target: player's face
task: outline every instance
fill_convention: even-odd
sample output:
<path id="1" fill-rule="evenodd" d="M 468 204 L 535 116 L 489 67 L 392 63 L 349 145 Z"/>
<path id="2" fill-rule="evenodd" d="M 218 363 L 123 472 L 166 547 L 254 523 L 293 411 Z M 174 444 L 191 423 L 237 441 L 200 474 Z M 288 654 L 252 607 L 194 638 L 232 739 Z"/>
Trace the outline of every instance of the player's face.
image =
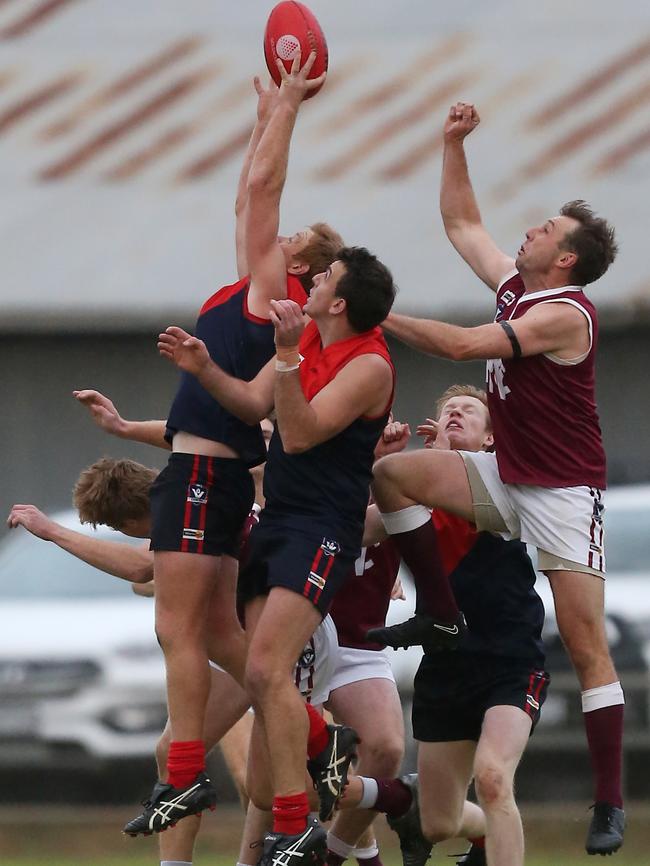
<path id="1" fill-rule="evenodd" d="M 278 236 L 278 242 L 285 258 L 287 272 L 295 268 L 297 264 L 302 264 L 300 258 L 300 254 L 312 240 L 314 233 L 311 228 L 306 227 L 290 236 Z"/>
<path id="2" fill-rule="evenodd" d="M 565 236 L 575 230 L 579 225 L 578 221 L 566 216 L 556 216 L 547 220 L 543 224 L 529 229 L 526 233 L 526 239 L 518 251 L 516 259 L 516 266 L 519 271 L 527 273 L 548 273 L 565 252 L 559 248 L 561 243 Z"/>
<path id="3" fill-rule="evenodd" d="M 313 319 L 324 316 L 330 313 L 337 313 L 344 309 L 345 301 L 336 296 L 336 288 L 341 277 L 345 272 L 345 267 L 342 262 L 337 260 L 324 272 L 314 276 L 308 300 L 302 310 Z"/>
<path id="4" fill-rule="evenodd" d="M 452 449 L 472 451 L 484 450 L 493 444 L 493 437 L 488 428 L 488 414 L 485 405 L 475 397 L 465 396 L 451 397 L 443 406 L 438 421 L 439 429 L 443 431 L 449 440 Z"/>

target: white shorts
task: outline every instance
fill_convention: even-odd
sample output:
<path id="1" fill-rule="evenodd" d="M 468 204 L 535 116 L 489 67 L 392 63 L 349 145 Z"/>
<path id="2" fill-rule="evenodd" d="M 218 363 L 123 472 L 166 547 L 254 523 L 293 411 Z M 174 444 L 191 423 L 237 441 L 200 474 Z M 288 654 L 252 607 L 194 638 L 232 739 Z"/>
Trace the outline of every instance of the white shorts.
<path id="1" fill-rule="evenodd" d="M 601 490 L 585 486 L 558 488 L 546 488 L 541 486 L 506 484 L 501 481 L 495 453 L 486 452 L 470 452 L 459 452 L 465 463 L 472 492 L 476 529 L 496 532 L 506 539 L 518 539 L 538 549 L 540 571 L 555 570 L 582 571 L 604 577 L 605 570 L 603 506 Z"/>
<path id="2" fill-rule="evenodd" d="M 330 681 L 337 662 L 339 648 L 336 628 L 331 617 L 327 614 L 305 647 L 295 668 L 294 681 L 305 701 L 315 705 L 324 704 L 328 698 L 331 688 Z"/>
<path id="3" fill-rule="evenodd" d="M 395 682 L 394 677 L 387 653 L 383 650 L 369 650 L 346 647 L 339 647 L 338 654 L 338 661 L 332 674 L 329 686 L 331 692 L 343 686 L 369 679 L 387 679 Z"/>

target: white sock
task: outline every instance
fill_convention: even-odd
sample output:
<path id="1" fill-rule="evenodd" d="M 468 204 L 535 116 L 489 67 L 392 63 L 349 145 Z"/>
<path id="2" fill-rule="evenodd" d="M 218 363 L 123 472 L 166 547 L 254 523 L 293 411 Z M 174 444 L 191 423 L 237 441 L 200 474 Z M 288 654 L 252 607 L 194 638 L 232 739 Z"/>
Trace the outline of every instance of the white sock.
<path id="1" fill-rule="evenodd" d="M 407 532 L 418 528 L 431 520 L 431 511 L 423 505 L 418 504 L 393 512 L 381 513 L 381 519 L 388 534 L 390 535 Z"/>
<path id="2" fill-rule="evenodd" d="M 176 860 L 172 861 L 161 861 L 160 866 L 192 866 L 192 861 L 179 861 Z"/>
<path id="3" fill-rule="evenodd" d="M 356 808 L 361 809 L 368 809 L 373 808 L 376 803 L 378 795 L 378 785 L 376 779 L 359 776 L 363 786 L 363 792 L 361 800 Z"/>
<path id="4" fill-rule="evenodd" d="M 586 713 L 607 707 L 626 703 L 625 702 L 624 694 L 619 681 L 613 683 L 587 690 L 582 692 L 582 712 Z"/>
<path id="5" fill-rule="evenodd" d="M 333 835 L 331 831 L 328 831 L 327 838 L 327 846 L 330 851 L 339 856 L 345 859 L 349 857 L 354 848 L 354 846 L 347 843 Z"/>
<path id="6" fill-rule="evenodd" d="M 354 848 L 352 854 L 356 859 L 369 859 L 375 857 L 379 854 L 379 849 L 376 841 L 372 846 L 364 848 Z"/>

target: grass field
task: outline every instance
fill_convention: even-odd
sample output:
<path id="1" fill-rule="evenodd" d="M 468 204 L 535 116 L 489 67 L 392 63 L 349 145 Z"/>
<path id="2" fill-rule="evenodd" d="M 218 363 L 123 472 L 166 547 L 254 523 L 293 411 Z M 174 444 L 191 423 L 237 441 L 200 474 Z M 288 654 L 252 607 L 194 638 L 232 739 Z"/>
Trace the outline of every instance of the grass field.
<path id="1" fill-rule="evenodd" d="M 136 866 L 154 866 L 158 861 L 156 841 L 152 838 L 134 840 L 121 836 L 119 829 L 131 811 L 126 809 L 9 807 L 0 811 L 0 866 Z M 583 845 L 589 815 L 582 806 L 567 804 L 550 807 L 527 807 L 522 808 L 528 848 L 526 866 L 582 866 L 603 862 L 585 855 Z M 198 866 L 232 866 L 236 863 L 241 814 L 237 809 L 223 808 L 205 819 L 194 864 Z M 614 866 L 647 866 L 650 862 L 650 804 L 646 803 L 628 809 L 629 820 L 625 848 L 610 863 Z M 377 827 L 384 866 L 402 866 L 395 838 L 380 818 Z M 430 863 L 453 866 L 455 860 L 447 855 L 463 852 L 466 844 L 457 840 L 435 847 Z"/>

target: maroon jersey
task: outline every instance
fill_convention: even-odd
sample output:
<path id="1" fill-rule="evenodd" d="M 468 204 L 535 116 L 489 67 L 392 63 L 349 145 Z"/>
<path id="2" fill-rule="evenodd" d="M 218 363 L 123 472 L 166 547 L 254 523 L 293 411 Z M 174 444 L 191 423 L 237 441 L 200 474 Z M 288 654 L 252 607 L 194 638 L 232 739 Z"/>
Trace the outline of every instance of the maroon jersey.
<path id="1" fill-rule="evenodd" d="M 369 548 L 362 548 L 361 554 L 355 563 L 354 573 L 348 577 L 334 599 L 330 612 L 337 629 L 339 645 L 363 650 L 380 650 L 384 646 L 380 644 L 368 643 L 364 637 L 369 629 L 384 626 L 392 589 L 400 567 L 400 556 L 392 541 L 388 539 Z"/>
<path id="2" fill-rule="evenodd" d="M 603 489 L 606 485 L 606 464 L 595 400 L 595 359 L 598 331 L 596 310 L 580 287 L 571 286 L 526 293 L 521 276 L 517 272 L 502 284 L 497 292 L 496 322 L 519 319 L 536 304 L 564 302 L 578 308 L 587 318 L 590 336 L 589 351 L 574 363 L 546 354 L 508 359 L 492 359 L 487 362 L 487 392 L 500 477 L 504 483 L 557 487 L 590 486 Z"/>

